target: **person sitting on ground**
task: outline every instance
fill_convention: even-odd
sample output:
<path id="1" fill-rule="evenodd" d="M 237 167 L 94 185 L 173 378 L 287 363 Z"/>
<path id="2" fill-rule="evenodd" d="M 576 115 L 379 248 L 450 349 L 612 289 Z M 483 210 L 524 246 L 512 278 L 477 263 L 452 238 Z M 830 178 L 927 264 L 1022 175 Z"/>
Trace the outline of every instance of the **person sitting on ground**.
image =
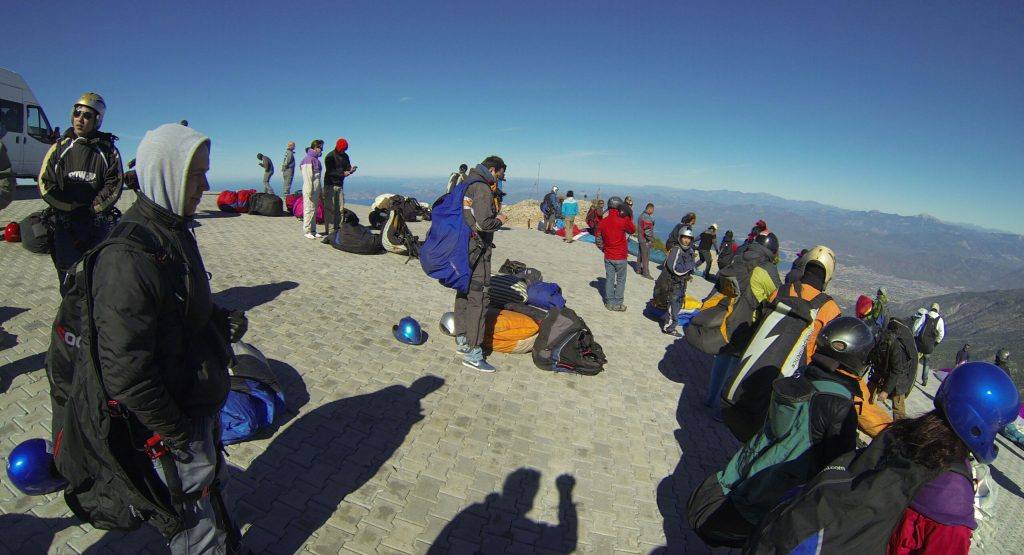
<path id="1" fill-rule="evenodd" d="M 920 378 L 922 385 L 926 386 L 928 382 L 928 370 L 929 356 L 943 339 L 945 334 L 945 328 L 944 321 L 939 312 L 941 306 L 936 302 L 931 305 L 929 312 L 922 308 L 918 310 L 912 326 L 919 354 Z"/>
<path id="2" fill-rule="evenodd" d="M 596 236 L 598 225 L 603 217 L 604 200 L 596 199 L 592 204 L 586 215 L 586 221 L 589 233 Z"/>
<path id="3" fill-rule="evenodd" d="M 755 238 L 759 235 L 765 233 L 769 231 L 766 222 L 763 220 L 758 220 L 753 227 L 745 240 L 744 244 L 748 244 L 754 241 Z"/>
<path id="4" fill-rule="evenodd" d="M 934 399 L 934 410 L 916 418 L 896 421 L 862 450 L 843 455 L 814 479 L 803 491 L 772 511 L 752 534 L 746 548 L 749 553 L 885 553 L 892 554 L 931 553 L 968 554 L 976 525 L 975 514 L 975 491 L 970 459 L 989 465 L 999 455 L 995 440 L 997 433 L 1016 418 L 1019 408 L 1019 395 L 1011 379 L 988 363 L 972 362 L 953 370 L 941 385 Z"/>
<path id="5" fill-rule="evenodd" d="M 971 347 L 969 343 L 965 343 L 961 349 L 956 353 L 955 360 L 955 367 L 965 363 L 970 361 L 970 351 Z"/>
<path id="6" fill-rule="evenodd" d="M 703 273 L 705 279 L 709 277 L 712 260 L 711 251 L 715 248 L 715 244 L 717 237 L 717 232 L 718 228 L 717 224 L 713 223 L 705 231 L 700 234 L 699 241 L 697 248 L 704 268 Z"/>
<path id="7" fill-rule="evenodd" d="M 654 232 L 655 220 L 653 216 L 656 206 L 652 203 L 648 203 L 644 211 L 637 220 L 638 251 L 637 262 L 637 273 L 648 279 L 653 279 L 650 273 L 649 266 L 654 237 Z"/>
<path id="8" fill-rule="evenodd" d="M 544 232 L 547 234 L 556 234 L 554 230 L 560 209 L 558 195 L 558 186 L 552 186 L 551 190 L 544 198 L 541 204 L 540 208 L 544 216 Z"/>
<path id="9" fill-rule="evenodd" d="M 681 337 L 681 334 L 677 331 L 678 317 L 686 294 L 687 284 L 698 264 L 693 246 L 693 231 L 689 228 L 684 228 L 679 234 L 678 244 L 673 245 L 663 265 L 663 272 L 668 272 L 671 285 L 671 290 L 669 296 L 669 306 L 662 323 L 662 332 L 675 337 Z"/>
<path id="10" fill-rule="evenodd" d="M 446 189 L 446 194 L 450 192 L 452 188 L 464 181 L 467 176 L 468 168 L 468 164 L 461 164 L 458 169 L 458 171 L 452 173 L 449 178 Z"/>
<path id="11" fill-rule="evenodd" d="M 322 167 L 320 159 L 324 142 L 318 139 L 312 142 L 300 164 L 300 169 L 303 180 L 303 230 L 307 239 L 315 239 L 322 238 L 326 235 L 317 232 L 316 212 L 322 198 L 322 188 L 321 183 Z"/>
<path id="12" fill-rule="evenodd" d="M 115 243 L 105 248 L 96 257 L 92 281 L 92 312 L 100 371 L 107 394 L 125 410 L 141 437 L 155 436 L 169 449 L 184 495 L 210 494 L 184 506 L 185 527 L 168 538 L 172 553 L 195 553 L 224 549 L 229 535 L 234 535 L 217 483 L 227 480 L 219 434 L 219 413 L 231 387 L 228 366 L 231 356 L 230 343 L 241 340 L 248 326 L 244 313 L 220 308 L 214 303 L 207 272 L 191 224 L 204 191 L 210 190 L 206 175 L 210 166 L 210 139 L 191 128 L 168 123 L 146 133 L 137 150 L 137 173 L 140 185 L 136 201 L 125 214 L 119 227 L 164 246 L 170 263 L 162 265 L 159 259 Z M 166 465 L 155 464 L 160 479 L 173 488 Z"/>
<path id="13" fill-rule="evenodd" d="M 270 180 L 274 173 L 274 166 L 270 158 L 261 153 L 257 153 L 257 157 L 259 164 L 264 170 L 263 179 L 263 193 L 274 194 L 274 190 L 270 184 Z"/>
<path id="14" fill-rule="evenodd" d="M 812 478 L 835 458 L 856 448 L 857 422 L 853 399 L 861 394 L 858 380 L 867 370 L 866 360 L 874 344 L 874 334 L 865 323 L 853 317 L 841 317 L 830 322 L 813 341 L 818 345 L 813 358 L 793 375 L 775 380 L 769 394 L 773 401 L 759 432 L 743 445 L 723 470 L 709 476 L 691 495 L 687 510 L 691 526 L 701 539 L 711 547 L 741 547 L 754 527 L 792 490 Z M 793 419 L 794 413 L 804 418 Z"/>
<path id="15" fill-rule="evenodd" d="M 574 196 L 574 192 L 570 190 L 567 192 L 565 200 L 561 204 L 561 208 L 563 223 L 565 234 L 564 241 L 571 244 L 574 240 L 574 235 L 575 219 L 579 212 L 578 204 Z"/>
<path id="16" fill-rule="evenodd" d="M 734 240 L 734 235 L 732 230 L 727 230 L 718 248 L 718 254 L 717 263 L 718 271 L 728 266 L 732 259 L 738 249 L 738 246 Z"/>
<path id="17" fill-rule="evenodd" d="M 618 197 L 611 197 L 608 201 L 608 212 L 599 224 L 595 238 L 597 246 L 604 252 L 606 274 L 605 293 L 605 308 L 611 311 L 626 311 L 627 307 L 623 304 L 627 271 L 628 241 L 627 236 L 635 232 L 632 216 L 622 199 Z"/>

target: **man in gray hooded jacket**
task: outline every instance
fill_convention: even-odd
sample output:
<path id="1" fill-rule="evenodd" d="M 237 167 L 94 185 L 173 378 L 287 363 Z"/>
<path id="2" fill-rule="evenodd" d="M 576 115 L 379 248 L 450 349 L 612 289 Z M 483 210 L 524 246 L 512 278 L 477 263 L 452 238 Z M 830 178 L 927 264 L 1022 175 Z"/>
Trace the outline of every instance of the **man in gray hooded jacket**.
<path id="1" fill-rule="evenodd" d="M 238 536 L 226 512 L 220 487 L 227 475 L 221 452 L 219 414 L 229 390 L 228 362 L 231 356 L 230 343 L 240 340 L 248 325 L 243 313 L 225 310 L 214 304 L 209 280 L 192 227 L 193 217 L 204 192 L 210 189 L 205 175 L 209 168 L 210 139 L 191 128 L 169 123 L 147 133 L 138 147 L 136 169 L 140 185 L 137 199 L 111 234 L 132 237 L 145 244 L 159 244 L 161 254 L 154 257 L 122 243 L 105 246 L 95 259 L 91 291 L 96 347 L 104 389 L 151 440 L 160 442 L 169 452 L 153 461 L 155 471 L 174 497 L 177 482 L 179 502 L 175 505 L 182 523 L 179 528 L 163 529 L 173 553 L 223 552 Z"/>

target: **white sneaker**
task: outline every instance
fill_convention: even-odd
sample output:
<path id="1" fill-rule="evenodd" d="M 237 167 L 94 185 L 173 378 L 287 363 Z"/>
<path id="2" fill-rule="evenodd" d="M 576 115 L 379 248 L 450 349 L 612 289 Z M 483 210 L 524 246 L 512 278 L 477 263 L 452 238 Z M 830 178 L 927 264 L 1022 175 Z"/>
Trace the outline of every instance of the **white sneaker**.
<path id="1" fill-rule="evenodd" d="M 307 232 L 304 236 L 308 239 L 315 239 L 317 238 L 314 234 L 308 233 Z"/>
<path id="2" fill-rule="evenodd" d="M 319 233 L 315 233 L 315 238 L 321 239 L 327 236 L 326 234 Z"/>

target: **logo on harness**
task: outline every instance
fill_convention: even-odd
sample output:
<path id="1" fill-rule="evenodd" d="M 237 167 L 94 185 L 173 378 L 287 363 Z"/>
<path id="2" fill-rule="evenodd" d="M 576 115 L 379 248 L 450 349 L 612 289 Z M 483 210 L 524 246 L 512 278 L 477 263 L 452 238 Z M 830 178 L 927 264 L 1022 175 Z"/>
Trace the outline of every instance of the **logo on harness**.
<path id="1" fill-rule="evenodd" d="M 80 348 L 81 344 L 81 336 L 78 335 L 67 329 L 62 325 L 58 325 L 56 328 L 57 333 L 61 340 L 67 345 L 76 348 Z"/>

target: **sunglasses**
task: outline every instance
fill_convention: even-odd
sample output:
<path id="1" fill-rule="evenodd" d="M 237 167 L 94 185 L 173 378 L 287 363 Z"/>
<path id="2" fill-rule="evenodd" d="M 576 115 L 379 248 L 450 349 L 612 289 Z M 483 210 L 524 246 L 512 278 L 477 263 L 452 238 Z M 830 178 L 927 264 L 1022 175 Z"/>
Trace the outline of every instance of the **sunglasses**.
<path id="1" fill-rule="evenodd" d="M 88 121 L 94 119 L 97 115 L 92 111 L 76 109 L 73 113 L 73 118 L 82 118 Z"/>

